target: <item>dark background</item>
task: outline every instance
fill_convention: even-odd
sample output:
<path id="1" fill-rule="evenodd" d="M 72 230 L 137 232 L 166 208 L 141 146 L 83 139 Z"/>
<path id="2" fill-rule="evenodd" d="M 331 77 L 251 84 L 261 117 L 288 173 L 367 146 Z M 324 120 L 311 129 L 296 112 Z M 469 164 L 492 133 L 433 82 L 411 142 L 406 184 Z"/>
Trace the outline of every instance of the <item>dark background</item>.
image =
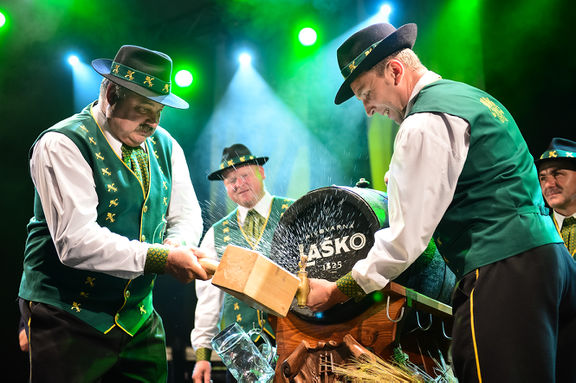
<path id="1" fill-rule="evenodd" d="M 369 0 L 267 0 L 111 1 L 45 1 L 0 1 L 0 10 L 10 15 L 9 23 L 0 30 L 0 113 L 2 188 L 1 200 L 2 259 L 5 266 L 2 281 L 2 302 L 5 312 L 2 329 L 2 360 L 5 365 L 3 381 L 25 381 L 25 356 L 19 350 L 17 342 L 18 311 L 15 303 L 21 274 L 26 225 L 32 213 L 33 187 L 28 172 L 27 152 L 37 135 L 56 122 L 78 111 L 74 105 L 72 77 L 62 58 L 71 48 L 90 59 L 101 57 L 112 58 L 121 44 L 137 44 L 169 53 L 177 64 L 179 60 L 194 62 L 200 73 L 196 88 L 182 92 L 192 107 L 178 116 L 179 128 L 172 131 L 187 153 L 192 178 L 205 213 L 205 229 L 227 210 L 223 203 L 215 211 L 209 201 L 214 194 L 205 178 L 220 156 L 221 146 L 208 146 L 200 139 L 235 70 L 234 49 L 240 42 L 258 48 L 258 71 L 272 89 L 284 87 L 287 81 L 288 65 L 294 57 L 293 31 L 296 20 L 307 17 L 317 22 L 326 42 L 335 38 L 376 12 L 381 3 Z M 516 120 L 533 155 L 538 157 L 554 135 L 575 139 L 572 116 L 576 87 L 573 21 L 573 6 L 568 1 L 468 0 L 478 5 L 480 25 L 476 38 L 482 42 L 479 66 L 482 70 L 482 87 L 506 105 Z M 157 285 L 156 306 L 164 317 L 168 342 L 173 350 L 172 382 L 185 381 L 190 367 L 184 363 L 184 350 L 189 344 L 189 332 L 192 327 L 195 298 L 193 284 L 186 286 L 162 276 Z M 431 33 L 439 10 L 449 4 L 463 1 L 431 0 L 410 0 L 392 3 L 394 10 L 390 20 L 396 27 L 410 21 L 419 24 L 419 37 Z M 352 141 L 337 139 L 329 146 L 344 174 L 336 182 L 350 183 L 366 174 L 370 166 L 366 155 L 366 135 L 358 134 Z M 311 118 L 299 109 L 299 99 L 310 101 L 304 93 L 285 101 L 303 121 L 313 136 L 323 142 L 340 135 L 346 126 L 311 124 Z M 426 52 L 428 58 L 447 61 L 472 52 L 445 50 L 454 36 L 443 34 Z M 314 104 L 316 114 L 333 114 L 337 107 L 328 102 Z M 329 177 L 306 183 L 309 188 L 324 186 L 333 179 Z M 332 96 L 339 86 L 339 82 L 326 91 Z M 335 58 L 325 65 L 336 66 Z M 281 187 L 277 194 L 287 193 Z M 261 103 L 254 108 L 265 109 Z M 176 119 L 170 113 L 168 121 Z"/>

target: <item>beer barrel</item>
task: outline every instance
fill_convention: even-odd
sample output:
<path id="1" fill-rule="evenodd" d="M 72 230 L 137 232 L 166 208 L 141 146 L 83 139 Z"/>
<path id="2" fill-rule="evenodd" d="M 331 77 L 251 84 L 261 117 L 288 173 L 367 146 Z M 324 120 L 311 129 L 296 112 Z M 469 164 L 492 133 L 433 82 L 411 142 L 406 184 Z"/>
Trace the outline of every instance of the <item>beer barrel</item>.
<path id="1" fill-rule="evenodd" d="M 318 278 L 335 281 L 350 271 L 357 261 L 366 257 L 374 242 L 374 233 L 381 228 L 388 227 L 388 199 L 386 193 L 368 188 L 337 186 L 330 186 L 311 191 L 293 203 L 281 218 L 274 234 L 271 246 L 270 257 L 291 272 L 297 273 L 302 254 L 307 256 L 307 270 L 309 278 Z M 422 256 L 396 279 L 402 285 L 447 304 L 455 281 L 454 274 L 449 270 L 438 252 L 433 249 Z M 291 309 L 295 314 L 308 321 L 324 323 L 336 323 L 346 321 L 363 312 L 374 303 L 373 293 L 359 301 L 351 300 L 343 304 L 337 305 L 323 313 L 313 313 L 307 309 L 299 309 L 295 304 Z"/>

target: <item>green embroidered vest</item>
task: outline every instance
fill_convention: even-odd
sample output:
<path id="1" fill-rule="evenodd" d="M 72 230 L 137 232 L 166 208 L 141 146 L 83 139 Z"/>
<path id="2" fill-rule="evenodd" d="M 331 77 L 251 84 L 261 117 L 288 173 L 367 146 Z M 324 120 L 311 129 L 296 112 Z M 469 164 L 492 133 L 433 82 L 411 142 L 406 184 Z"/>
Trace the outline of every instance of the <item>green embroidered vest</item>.
<path id="1" fill-rule="evenodd" d="M 260 240 L 257 244 L 251 244 L 242 230 L 238 221 L 238 209 L 236 209 L 218 222 L 213 225 L 216 250 L 219 258 L 221 258 L 227 245 L 232 244 L 257 251 L 265 256 L 269 255 L 272 240 L 275 229 L 281 217 L 286 210 L 295 200 L 278 197 L 273 198 L 270 214 L 266 221 Z M 267 314 L 259 310 L 254 309 L 231 295 L 225 293 L 222 311 L 221 321 L 220 325 L 222 329 L 235 322 L 239 324 L 246 332 L 254 327 L 260 327 L 273 338 L 275 337 L 273 330 L 267 320 Z"/>
<path id="2" fill-rule="evenodd" d="M 458 181 L 454 197 L 434 235 L 438 249 L 458 278 L 475 269 L 545 244 L 562 242 L 553 224 L 547 216 L 532 156 L 513 118 L 501 103 L 485 92 L 465 84 L 446 80 L 440 80 L 422 88 L 409 114 L 424 112 L 445 113 L 463 118 L 470 124 L 470 143 L 468 155 Z"/>
<path id="3" fill-rule="evenodd" d="M 151 243 L 162 243 L 166 221 L 165 217 L 171 192 L 171 160 L 172 142 L 168 134 L 160 127 L 146 142 L 149 155 L 150 185 L 147 195 L 137 177 L 113 150 L 91 113 L 91 105 L 81 112 L 59 123 L 42 133 L 38 139 L 46 132 L 57 132 L 65 135 L 74 142 L 91 168 L 99 201 L 97 208 L 97 223 L 113 232 L 133 240 Z M 28 236 L 25 250 L 24 269 L 19 296 L 25 299 L 50 304 L 71 313 L 104 333 L 117 325 L 132 336 L 153 313 L 152 292 L 156 274 L 151 274 L 128 280 L 97 272 L 86 271 L 65 266 L 60 261 L 49 233 L 38 194 L 36 194 L 33 218 L 28 225 Z"/>

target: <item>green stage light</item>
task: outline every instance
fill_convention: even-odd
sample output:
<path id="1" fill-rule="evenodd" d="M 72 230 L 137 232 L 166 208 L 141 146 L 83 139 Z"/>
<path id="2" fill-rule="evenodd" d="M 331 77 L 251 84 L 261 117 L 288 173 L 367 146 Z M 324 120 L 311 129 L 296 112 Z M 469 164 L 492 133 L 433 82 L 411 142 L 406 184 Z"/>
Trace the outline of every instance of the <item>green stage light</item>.
<path id="1" fill-rule="evenodd" d="M 3 11 L 0 10 L 0 28 L 2 28 L 6 23 L 6 17 Z"/>
<path id="2" fill-rule="evenodd" d="M 301 29 L 298 35 L 299 40 L 302 45 L 307 46 L 313 45 L 316 42 L 317 38 L 317 34 L 315 30 L 314 29 L 309 27 L 304 27 L 306 28 Z"/>
<path id="3" fill-rule="evenodd" d="M 383 293 L 379 291 L 375 291 L 372 297 L 372 298 L 374 302 L 379 302 L 383 301 Z"/>
<path id="4" fill-rule="evenodd" d="M 193 81 L 193 77 L 190 71 L 184 69 L 178 71 L 175 76 L 175 80 L 176 84 L 180 87 L 187 87 L 191 85 Z"/>

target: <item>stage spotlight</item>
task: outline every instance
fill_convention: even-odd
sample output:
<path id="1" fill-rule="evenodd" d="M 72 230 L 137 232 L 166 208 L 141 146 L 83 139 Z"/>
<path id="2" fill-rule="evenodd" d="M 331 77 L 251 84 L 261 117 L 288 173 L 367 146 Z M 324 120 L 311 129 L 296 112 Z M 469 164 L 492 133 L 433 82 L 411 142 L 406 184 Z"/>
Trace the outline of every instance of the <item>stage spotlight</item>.
<path id="1" fill-rule="evenodd" d="M 0 11 L 0 28 L 1 28 L 5 25 L 6 21 L 6 17 L 2 11 Z"/>
<path id="2" fill-rule="evenodd" d="M 189 70 L 181 70 L 177 72 L 175 76 L 175 80 L 176 84 L 180 87 L 187 87 L 191 85 L 193 81 L 193 77 Z"/>
<path id="3" fill-rule="evenodd" d="M 78 65 L 80 61 L 78 57 L 79 56 L 73 55 L 75 54 L 70 54 L 67 59 L 68 64 L 72 66 L 73 67 Z"/>
<path id="4" fill-rule="evenodd" d="M 245 52 L 239 55 L 239 63 L 243 66 L 247 66 L 251 64 L 252 59 L 251 55 Z"/>
<path id="5" fill-rule="evenodd" d="M 298 36 L 299 40 L 302 45 L 307 46 L 313 45 L 316 41 L 317 39 L 317 35 L 316 31 L 312 28 L 308 27 L 301 29 Z"/>
<path id="6" fill-rule="evenodd" d="M 392 10 L 391 6 L 387 3 L 384 3 L 380 8 L 378 15 L 381 20 L 385 22 L 387 22 L 389 21 L 389 17 L 392 11 Z"/>

